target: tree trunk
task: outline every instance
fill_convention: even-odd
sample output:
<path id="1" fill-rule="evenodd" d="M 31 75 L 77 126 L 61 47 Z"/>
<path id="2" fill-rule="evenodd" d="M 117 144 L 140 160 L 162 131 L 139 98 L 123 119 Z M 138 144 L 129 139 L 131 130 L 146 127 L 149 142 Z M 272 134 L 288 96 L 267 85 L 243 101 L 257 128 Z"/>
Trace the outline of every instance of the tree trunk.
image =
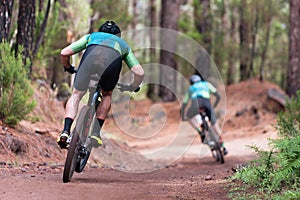
<path id="1" fill-rule="evenodd" d="M 156 52 L 155 45 L 156 47 L 156 38 L 155 31 L 150 31 L 150 46 L 154 48 L 150 48 L 150 62 L 153 63 L 157 63 Z M 150 27 L 155 27 L 157 26 L 156 13 L 156 0 L 150 0 L 149 3 L 149 7 L 150 7 L 149 11 L 150 21 Z M 150 83 L 148 89 L 147 93 L 147 97 L 153 99 L 155 99 L 158 95 L 156 92 L 156 85 Z M 153 80 L 155 75 L 154 72 L 155 69 L 153 69 L 150 73 L 150 82 Z"/>
<path id="2" fill-rule="evenodd" d="M 0 43 L 3 39 L 6 40 L 7 40 L 9 35 L 10 27 L 11 23 L 12 11 L 13 10 L 14 0 L 1 0 L 0 7 Z"/>
<path id="3" fill-rule="evenodd" d="M 202 40 L 201 42 L 203 46 L 207 53 L 203 52 L 199 52 L 197 57 L 196 60 L 196 65 L 195 74 L 197 74 L 203 77 L 207 77 L 210 76 L 210 72 L 211 64 L 209 56 L 210 56 L 212 48 L 212 23 L 210 5 L 210 0 L 195 0 L 193 1 L 194 9 L 194 14 L 195 24 L 196 28 L 201 35 L 202 36 Z M 200 70 L 201 72 L 203 74 L 200 74 Z"/>
<path id="4" fill-rule="evenodd" d="M 26 60 L 29 59 L 31 65 L 31 63 L 33 46 L 34 42 L 34 38 L 35 20 L 35 0 L 20 0 L 19 3 L 18 25 L 17 40 L 17 44 L 23 46 L 23 54 L 22 52 L 23 58 L 23 63 L 26 64 Z M 30 74 L 31 72 L 31 66 L 30 68 Z M 17 53 L 18 51 L 18 46 L 17 48 Z"/>
<path id="5" fill-rule="evenodd" d="M 137 0 L 133 0 L 132 5 L 133 3 L 132 7 L 133 5 L 133 17 L 131 25 L 133 30 L 132 40 L 134 41 L 136 34 L 136 29 L 135 31 L 138 21 L 138 17 L 137 8 L 138 10 L 137 5 Z"/>
<path id="6" fill-rule="evenodd" d="M 38 52 L 38 50 L 43 40 L 45 33 L 48 20 L 50 11 L 51 4 L 51 0 L 48 0 L 48 2 L 45 14 L 44 19 L 40 28 L 40 32 L 39 32 L 37 40 L 35 44 L 35 47 L 33 52 L 33 56 L 35 56 Z"/>
<path id="7" fill-rule="evenodd" d="M 95 32 L 94 24 L 96 20 L 97 21 L 98 20 L 100 16 L 100 12 L 97 10 L 93 10 L 93 14 L 91 18 L 90 19 L 90 24 L 89 33 L 91 33 Z M 90 2 L 90 6 L 92 9 L 95 3 L 95 0 L 91 0 L 88 2 Z"/>
<path id="8" fill-rule="evenodd" d="M 174 53 L 176 50 L 176 42 L 177 38 L 169 35 L 164 29 L 161 33 L 161 42 L 160 63 L 168 67 L 161 67 L 160 77 L 160 81 L 161 87 L 160 85 L 159 95 L 163 101 L 175 101 L 175 95 L 173 89 L 176 90 L 176 72 L 177 66 Z M 161 27 L 174 30 L 178 29 L 179 10 L 180 4 L 180 0 L 162 0 L 161 17 Z M 171 51 L 166 51 L 166 49 L 169 50 Z"/>
<path id="9" fill-rule="evenodd" d="M 237 25 L 238 13 L 238 9 L 235 5 L 232 9 L 230 19 L 230 40 L 231 42 L 229 44 L 230 47 L 228 55 L 228 63 L 227 80 L 227 85 L 229 85 L 235 83 L 236 69 L 237 54 L 235 43 L 236 45 L 238 42 Z"/>
<path id="10" fill-rule="evenodd" d="M 264 42 L 262 49 L 261 62 L 259 70 L 260 70 L 259 80 L 262 81 L 264 80 L 264 67 L 266 58 L 266 54 L 268 50 L 269 43 L 271 30 L 271 23 L 273 15 L 272 12 L 272 0 L 268 0 L 268 12 L 266 22 L 266 34 Z"/>
<path id="11" fill-rule="evenodd" d="M 249 21 L 248 21 L 246 16 L 247 14 L 247 4 L 246 0 L 242 0 L 242 2 L 240 6 L 240 24 L 239 28 L 240 40 L 240 79 L 241 81 L 246 80 L 250 78 L 250 46 L 249 48 L 250 40 L 250 30 Z"/>
<path id="12" fill-rule="evenodd" d="M 249 72 L 250 78 L 252 74 L 254 69 L 254 60 L 256 52 L 256 39 L 258 31 L 259 15 L 259 8 L 256 1 L 255 5 L 256 5 L 255 13 L 255 17 L 254 22 L 251 29 L 251 42 L 252 44 L 250 58 L 250 70 Z"/>
<path id="13" fill-rule="evenodd" d="M 212 38 L 211 34 L 212 30 L 212 21 L 211 17 L 210 0 L 194 0 L 194 10 L 195 24 L 197 29 L 202 36 L 203 39 L 202 40 L 204 47 L 208 53 L 209 54 L 211 53 L 212 45 Z"/>
<path id="14" fill-rule="evenodd" d="M 300 49 L 300 11 L 299 13 L 300 7 L 300 0 L 290 0 L 290 23 L 289 44 L 289 62 L 287 74 L 287 86 L 286 91 L 289 96 L 296 96 L 297 91 L 300 89 L 300 53 L 299 55 Z"/>
<path id="15" fill-rule="evenodd" d="M 44 0 L 38 0 L 39 4 L 38 2 L 38 11 L 39 13 L 43 11 L 44 7 Z"/>
<path id="16" fill-rule="evenodd" d="M 53 76 L 49 76 L 51 80 L 51 84 L 53 87 L 53 89 L 60 86 L 61 85 L 65 82 L 70 83 L 70 75 L 69 77 L 68 73 L 62 73 L 63 70 L 62 69 L 63 67 L 60 60 L 59 53 L 58 54 L 55 58 L 54 56 L 53 62 L 51 65 L 51 73 L 49 73 Z M 61 42 L 59 43 L 55 43 L 55 45 L 54 49 L 61 49 L 68 45 L 66 35 L 66 30 L 63 29 L 59 31 L 57 35 L 57 40 Z M 62 10 L 66 9 L 67 5 L 65 1 L 66 0 L 56 0 L 55 2 L 60 4 L 60 8 L 58 20 L 60 21 L 64 21 L 67 17 L 64 11 Z"/>

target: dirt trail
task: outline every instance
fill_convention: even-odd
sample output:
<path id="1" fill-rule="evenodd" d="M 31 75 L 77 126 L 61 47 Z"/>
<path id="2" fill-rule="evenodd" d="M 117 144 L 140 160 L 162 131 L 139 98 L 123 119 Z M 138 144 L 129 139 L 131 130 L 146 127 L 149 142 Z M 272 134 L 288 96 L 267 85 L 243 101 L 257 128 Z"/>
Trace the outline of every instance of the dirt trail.
<path id="1" fill-rule="evenodd" d="M 134 120 L 128 125 L 121 115 L 110 118 L 106 121 L 103 138 L 105 142 L 103 148 L 95 149 L 87 167 L 81 174 L 74 174 L 72 181 L 66 184 L 62 183 L 62 177 L 63 165 L 66 151 L 58 148 L 55 142 L 55 138 L 61 125 L 56 123 L 63 116 L 62 103 L 52 100 L 49 104 L 60 109 L 53 115 L 45 118 L 57 118 L 47 125 L 41 121 L 36 123 L 23 122 L 16 130 L 3 128 L 0 132 L 0 152 L 0 200 L 7 200 L 35 199 L 49 200 L 56 199 L 60 200 L 85 199 L 228 199 L 229 183 L 227 178 L 233 174 L 233 168 L 254 158 L 256 154 L 246 145 L 256 145 L 264 148 L 268 147 L 268 138 L 276 137 L 275 125 L 276 115 L 263 107 L 266 102 L 265 92 L 269 88 L 277 87 L 269 83 L 259 83 L 256 79 L 248 82 L 232 86 L 227 89 L 227 111 L 222 136 L 230 153 L 225 157 L 225 164 L 218 164 L 213 160 L 207 147 L 201 143 L 195 133 L 187 122 L 180 123 L 178 111 L 180 105 L 176 103 L 164 103 L 157 109 L 166 111 L 167 115 L 162 115 L 153 108 L 154 118 L 149 119 L 148 111 L 153 103 L 149 101 L 143 101 L 135 102 L 133 106 L 140 108 L 135 113 L 131 113 Z M 35 113 L 42 115 L 39 110 L 45 110 L 46 105 L 40 103 Z M 116 128 L 117 121 L 128 126 L 121 128 Z M 38 93 L 35 95 L 40 98 L 52 96 Z M 247 89 L 247 95 L 239 93 L 240 89 Z M 147 129 L 136 128 L 135 124 L 142 125 Z M 150 124 L 151 120 L 156 122 Z"/>
<path id="2" fill-rule="evenodd" d="M 45 200 L 56 199 L 60 200 L 85 199 L 188 199 L 227 199 L 228 189 L 228 179 L 233 173 L 233 169 L 238 165 L 246 162 L 256 156 L 250 152 L 243 154 L 247 151 L 235 151 L 233 147 L 238 143 L 234 142 L 227 142 L 227 148 L 230 149 L 230 154 L 225 157 L 226 161 L 225 164 L 219 164 L 214 161 L 209 154 L 201 158 L 196 152 L 201 148 L 201 144 L 195 144 L 190 147 L 180 159 L 161 169 L 143 173 L 130 173 L 111 168 L 111 166 L 99 166 L 94 164 L 90 165 L 80 174 L 75 173 L 71 182 L 66 184 L 62 183 L 62 172 L 63 168 L 62 163 L 29 164 L 18 167 L 6 165 L 1 165 L 0 196 L 1 200 L 41 199 Z M 138 170 L 142 166 L 151 162 L 140 163 Z M 151 164 L 157 162 L 152 160 Z M 240 143 L 238 147 L 243 147 Z M 126 162 L 131 162 L 127 159 Z M 259 140 L 259 138 L 254 139 Z"/>
<path id="3" fill-rule="evenodd" d="M 16 171 L 2 169 L 0 183 L 2 187 L 0 189 L 0 199 L 4 200 L 35 199 L 51 200 L 56 199 L 60 200 L 69 199 L 152 199 L 227 199 L 228 186 L 227 179 L 232 173 L 231 168 L 234 163 L 244 162 L 246 160 L 231 157 L 227 158 L 227 162 L 223 165 L 219 165 L 209 160 L 200 159 L 185 160 L 175 163 L 167 168 L 148 173 L 133 174 L 105 168 L 87 168 L 83 173 L 74 175 L 72 182 L 65 184 L 61 182 L 61 166 L 54 166 L 50 167 L 44 166 L 26 171 L 22 172 L 16 169 Z M 207 178 L 211 180 L 204 180 Z"/>

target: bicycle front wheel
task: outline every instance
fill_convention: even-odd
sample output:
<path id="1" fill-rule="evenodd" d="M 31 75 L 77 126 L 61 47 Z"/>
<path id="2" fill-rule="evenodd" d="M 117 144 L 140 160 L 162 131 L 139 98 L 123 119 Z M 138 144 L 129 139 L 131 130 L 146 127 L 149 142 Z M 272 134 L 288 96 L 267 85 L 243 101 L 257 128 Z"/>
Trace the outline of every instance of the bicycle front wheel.
<path id="1" fill-rule="evenodd" d="M 63 182 L 65 183 L 70 182 L 70 181 L 72 177 L 78 161 L 78 148 L 79 136 L 76 131 L 74 129 L 71 141 L 69 147 L 66 160 L 65 162 L 63 176 Z"/>
<path id="2" fill-rule="evenodd" d="M 80 157 L 75 168 L 75 172 L 79 173 L 82 172 L 87 163 L 88 160 L 91 152 L 92 151 L 92 147 L 90 143 L 90 138 L 88 137 L 91 133 L 91 127 L 93 127 L 93 123 L 95 115 L 91 107 L 85 106 L 84 108 L 83 106 L 81 113 L 79 114 L 83 117 L 79 117 L 78 121 L 77 122 L 78 126 L 77 127 L 79 131 L 80 137 L 81 148 L 80 151 Z"/>
<path id="3" fill-rule="evenodd" d="M 224 162 L 224 158 L 223 153 L 219 144 L 217 142 L 212 150 L 213 157 L 214 157 L 216 161 L 221 163 L 222 165 Z"/>

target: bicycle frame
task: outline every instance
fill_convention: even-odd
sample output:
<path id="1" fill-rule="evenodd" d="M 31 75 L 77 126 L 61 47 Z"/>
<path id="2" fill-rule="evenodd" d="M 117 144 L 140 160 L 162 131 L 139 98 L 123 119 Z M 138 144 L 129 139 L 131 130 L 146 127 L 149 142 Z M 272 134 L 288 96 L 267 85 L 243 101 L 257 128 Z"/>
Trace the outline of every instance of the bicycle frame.
<path id="1" fill-rule="evenodd" d="M 224 163 L 224 158 L 219 142 L 219 136 L 211 127 L 210 121 L 206 113 L 204 108 L 200 108 L 202 109 L 199 109 L 199 113 L 202 119 L 203 126 L 203 130 L 205 134 L 205 137 L 204 144 L 207 144 L 210 148 L 213 156 L 216 160 L 217 161 L 221 163 Z"/>
<path id="2" fill-rule="evenodd" d="M 100 92 L 100 86 L 97 81 L 93 80 L 91 80 L 89 86 L 89 94 L 88 101 L 86 105 L 90 110 L 90 112 L 86 119 L 85 124 L 86 127 L 85 134 L 80 134 L 80 136 L 85 137 L 80 139 L 83 139 L 90 135 L 92 130 L 90 128 L 93 124 L 94 123 L 98 123 L 94 121 L 95 115 L 95 113 L 100 102 L 102 98 L 102 96 Z M 100 97 L 100 101 L 99 99 Z"/>

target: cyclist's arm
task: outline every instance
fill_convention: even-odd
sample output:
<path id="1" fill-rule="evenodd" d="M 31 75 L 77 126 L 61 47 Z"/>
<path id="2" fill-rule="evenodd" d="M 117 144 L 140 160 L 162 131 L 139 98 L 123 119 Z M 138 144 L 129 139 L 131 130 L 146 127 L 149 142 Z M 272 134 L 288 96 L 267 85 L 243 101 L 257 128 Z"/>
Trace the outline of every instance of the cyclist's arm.
<path id="1" fill-rule="evenodd" d="M 124 56 L 124 60 L 127 65 L 131 71 L 134 75 L 134 79 L 133 81 L 132 86 L 137 88 L 142 83 L 144 76 L 144 71 L 142 67 L 134 55 L 131 49 L 129 49 L 128 53 Z"/>
<path id="2" fill-rule="evenodd" d="M 216 93 L 212 93 L 216 98 L 215 102 L 214 103 L 213 108 L 215 108 L 218 104 L 220 100 L 221 97 L 220 96 L 218 92 L 214 92 Z"/>
<path id="3" fill-rule="evenodd" d="M 216 99 L 213 105 L 213 108 L 215 108 L 218 104 L 220 100 L 221 97 L 220 96 L 218 92 L 217 91 L 217 90 L 211 83 L 207 82 L 210 92 L 216 97 Z"/>
<path id="4" fill-rule="evenodd" d="M 135 88 L 139 87 L 143 80 L 144 76 L 144 71 L 141 65 L 140 64 L 133 66 L 131 69 L 131 71 L 134 75 L 134 79 L 132 85 Z"/>
<path id="5" fill-rule="evenodd" d="M 70 60 L 70 56 L 81 51 L 86 48 L 86 45 L 88 41 L 87 39 L 89 35 L 86 35 L 84 36 L 78 40 L 64 48 L 65 49 L 62 49 L 60 54 L 61 56 L 61 61 L 63 65 L 63 66 L 67 67 L 71 67 Z"/>
<path id="6" fill-rule="evenodd" d="M 181 107 L 181 111 L 180 109 L 182 119 L 184 120 L 185 116 L 184 114 L 185 112 L 186 107 L 188 103 L 190 96 L 189 91 L 188 90 L 185 94 L 183 101 L 183 103 Z"/>
<path id="7" fill-rule="evenodd" d="M 61 63 L 64 64 L 62 65 L 68 68 L 71 67 L 70 60 L 70 56 L 74 54 L 73 50 L 69 47 L 71 46 L 68 46 L 66 47 L 62 50 L 60 54 L 61 59 Z"/>

